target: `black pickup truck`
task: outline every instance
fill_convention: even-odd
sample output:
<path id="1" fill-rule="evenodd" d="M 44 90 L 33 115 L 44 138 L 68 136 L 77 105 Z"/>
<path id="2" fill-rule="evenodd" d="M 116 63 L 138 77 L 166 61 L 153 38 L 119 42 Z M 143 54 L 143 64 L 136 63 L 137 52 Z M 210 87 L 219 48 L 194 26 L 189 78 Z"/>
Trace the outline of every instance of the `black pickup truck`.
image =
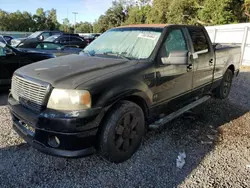
<path id="1" fill-rule="evenodd" d="M 8 99 L 10 111 L 13 118 L 13 126 L 22 138 L 35 148 L 48 154 L 65 157 L 78 157 L 88 155 L 97 151 L 109 160 L 115 162 L 121 162 L 130 158 L 139 147 L 143 136 L 153 122 L 163 112 L 166 116 L 163 122 L 170 119 L 212 97 L 224 99 L 229 95 L 233 77 L 238 75 L 240 62 L 240 48 L 236 47 L 212 45 L 209 37 L 204 27 L 177 25 L 133 25 L 111 29 L 106 32 L 84 49 L 81 55 L 72 55 L 43 61 L 20 68 L 13 74 L 11 92 Z"/>

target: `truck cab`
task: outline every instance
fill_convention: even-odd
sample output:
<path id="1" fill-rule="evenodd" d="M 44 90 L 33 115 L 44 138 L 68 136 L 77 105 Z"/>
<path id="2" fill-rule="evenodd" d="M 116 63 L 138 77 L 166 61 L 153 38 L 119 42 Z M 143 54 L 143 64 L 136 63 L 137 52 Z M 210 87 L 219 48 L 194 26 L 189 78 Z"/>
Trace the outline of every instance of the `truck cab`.
<path id="1" fill-rule="evenodd" d="M 109 160 L 115 162 L 122 162 L 130 158 L 139 147 L 143 137 L 148 128 L 150 123 L 164 113 L 167 117 L 182 108 L 193 103 L 198 104 L 197 100 L 207 96 L 224 99 L 229 95 L 233 77 L 238 74 L 240 61 L 240 47 L 228 47 L 214 48 L 204 27 L 177 25 L 133 25 L 111 29 L 103 34 L 83 50 L 80 55 L 73 55 L 61 57 L 32 64 L 19 69 L 13 75 L 11 92 L 9 98 L 9 106 L 13 119 L 13 127 L 25 141 L 37 149 L 48 154 L 65 157 L 76 157 L 88 155 L 97 151 Z"/>

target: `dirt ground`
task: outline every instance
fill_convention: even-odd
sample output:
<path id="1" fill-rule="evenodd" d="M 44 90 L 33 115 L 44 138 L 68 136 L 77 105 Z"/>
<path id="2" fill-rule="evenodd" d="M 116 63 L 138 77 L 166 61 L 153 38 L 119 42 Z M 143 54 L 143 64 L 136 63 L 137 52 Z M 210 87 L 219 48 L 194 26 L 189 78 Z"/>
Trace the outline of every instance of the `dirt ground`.
<path id="1" fill-rule="evenodd" d="M 239 77 L 234 80 L 233 87 L 229 99 L 223 101 L 212 99 L 203 104 L 166 125 L 165 128 L 149 132 L 144 138 L 143 143 L 138 152 L 129 160 L 121 164 L 114 164 L 106 161 L 99 156 L 95 155 L 79 159 L 66 159 L 49 156 L 41 153 L 30 147 L 19 138 L 12 129 L 11 117 L 6 106 L 7 93 L 0 95 L 0 187 L 72 187 L 172 187 L 250 187 L 250 77 L 250 68 L 243 68 Z M 184 166 L 180 170 L 176 165 L 176 160 L 180 152 L 186 155 Z"/>

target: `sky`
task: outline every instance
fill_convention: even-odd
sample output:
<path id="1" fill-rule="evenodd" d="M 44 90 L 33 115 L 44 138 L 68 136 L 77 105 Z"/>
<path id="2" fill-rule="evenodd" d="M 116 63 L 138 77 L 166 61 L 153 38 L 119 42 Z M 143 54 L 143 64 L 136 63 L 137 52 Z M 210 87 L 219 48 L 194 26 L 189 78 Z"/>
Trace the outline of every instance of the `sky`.
<path id="1" fill-rule="evenodd" d="M 0 0 L 0 9 L 1 9 L 8 12 L 14 12 L 18 10 L 22 11 L 21 12 L 25 11 L 29 12 L 33 14 L 35 13 L 37 8 L 44 8 L 44 10 L 49 10 L 53 8 L 57 10 L 57 18 L 60 23 L 62 23 L 63 18 L 68 18 L 72 24 L 73 23 L 75 22 L 75 18 L 72 12 L 78 12 L 78 14 L 76 18 L 77 22 L 84 21 L 94 22 L 102 14 L 111 6 L 113 0 Z"/>

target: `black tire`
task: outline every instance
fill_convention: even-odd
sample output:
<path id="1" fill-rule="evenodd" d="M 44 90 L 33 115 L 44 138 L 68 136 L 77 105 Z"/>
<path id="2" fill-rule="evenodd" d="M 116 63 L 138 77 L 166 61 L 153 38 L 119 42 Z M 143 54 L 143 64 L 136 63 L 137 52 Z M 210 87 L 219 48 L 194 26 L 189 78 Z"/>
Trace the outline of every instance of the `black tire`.
<path id="1" fill-rule="evenodd" d="M 130 158 L 136 151 L 139 147 L 141 143 L 145 130 L 145 123 L 144 114 L 141 108 L 136 104 L 132 102 L 128 101 L 122 101 L 113 107 L 113 108 L 107 115 L 102 125 L 100 134 L 99 143 L 100 148 L 99 149 L 100 154 L 108 160 L 112 162 L 118 163 L 123 162 Z"/>
<path id="2" fill-rule="evenodd" d="M 229 95 L 231 90 L 233 75 L 233 73 L 229 68 L 225 73 L 219 87 L 217 88 L 216 89 L 216 98 L 221 99 L 226 99 Z"/>

